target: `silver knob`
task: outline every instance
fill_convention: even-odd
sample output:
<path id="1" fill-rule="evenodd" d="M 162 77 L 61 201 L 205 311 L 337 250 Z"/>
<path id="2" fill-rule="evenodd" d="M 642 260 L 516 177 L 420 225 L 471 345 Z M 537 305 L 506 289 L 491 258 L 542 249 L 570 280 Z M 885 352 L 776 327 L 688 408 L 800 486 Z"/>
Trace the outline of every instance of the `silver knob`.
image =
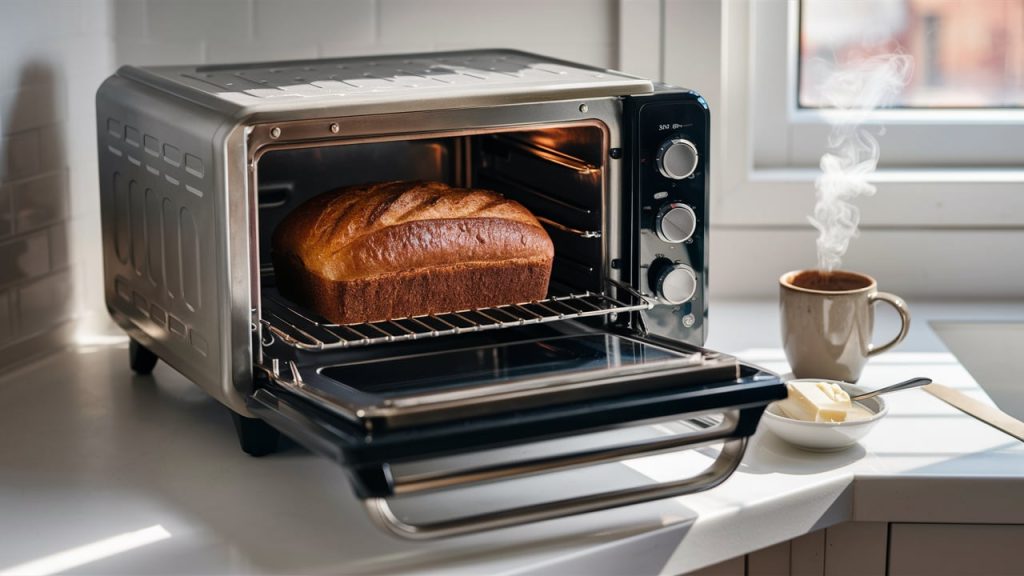
<path id="1" fill-rule="evenodd" d="M 694 234 L 697 224 L 697 218 L 693 209 L 688 205 L 681 203 L 669 203 L 662 207 L 655 218 L 655 231 L 662 240 L 669 243 L 678 243 L 685 242 Z"/>
<path id="2" fill-rule="evenodd" d="M 667 178 L 679 180 L 687 178 L 694 173 L 697 167 L 699 158 L 696 146 L 691 142 L 682 138 L 672 138 L 662 144 L 657 153 L 657 166 L 661 174 Z"/>
<path id="3" fill-rule="evenodd" d="M 652 266 L 653 286 L 656 293 L 661 299 L 670 304 L 682 304 L 693 298 L 697 288 L 697 279 L 693 269 L 686 265 L 673 263 L 666 260 L 659 265 Z"/>

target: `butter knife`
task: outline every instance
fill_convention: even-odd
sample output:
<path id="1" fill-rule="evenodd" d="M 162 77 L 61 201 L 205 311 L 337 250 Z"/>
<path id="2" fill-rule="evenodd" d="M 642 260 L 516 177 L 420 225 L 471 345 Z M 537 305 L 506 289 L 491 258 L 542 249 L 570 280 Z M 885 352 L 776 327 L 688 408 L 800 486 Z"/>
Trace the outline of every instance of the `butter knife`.
<path id="1" fill-rule="evenodd" d="M 1018 439 L 1024 442 L 1024 422 L 1023 422 L 992 406 L 970 397 L 963 393 L 942 384 L 932 383 L 921 388 L 941 400 L 976 419 Z"/>

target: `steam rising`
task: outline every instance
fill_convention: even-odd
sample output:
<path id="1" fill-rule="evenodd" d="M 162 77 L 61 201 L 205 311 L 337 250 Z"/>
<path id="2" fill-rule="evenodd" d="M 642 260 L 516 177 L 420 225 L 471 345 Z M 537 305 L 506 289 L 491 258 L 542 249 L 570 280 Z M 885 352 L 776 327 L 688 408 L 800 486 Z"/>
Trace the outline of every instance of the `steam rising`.
<path id="1" fill-rule="evenodd" d="M 871 58 L 852 64 L 844 65 L 843 69 L 832 72 L 820 86 L 821 96 L 840 113 L 828 117 L 832 128 L 828 142 L 828 150 L 822 157 L 820 163 L 821 172 L 815 183 L 817 199 L 813 215 L 807 218 L 818 231 L 817 248 L 819 269 L 830 271 L 839 266 L 851 239 L 857 235 L 860 216 L 859 209 L 850 202 L 857 197 L 874 195 L 876 187 L 867 180 L 876 169 L 880 153 L 878 141 L 863 125 L 876 108 L 888 105 L 910 78 L 914 62 L 910 56 L 901 54 L 888 54 Z"/>

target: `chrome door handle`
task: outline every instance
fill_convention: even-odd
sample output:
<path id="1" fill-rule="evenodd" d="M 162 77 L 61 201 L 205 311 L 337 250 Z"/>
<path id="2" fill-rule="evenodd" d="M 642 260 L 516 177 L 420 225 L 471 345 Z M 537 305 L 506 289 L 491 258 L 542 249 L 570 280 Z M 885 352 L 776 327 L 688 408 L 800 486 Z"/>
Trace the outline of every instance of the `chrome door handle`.
<path id="1" fill-rule="evenodd" d="M 565 499 L 522 507 L 424 523 L 409 523 L 397 517 L 386 498 L 375 497 L 364 500 L 364 505 L 371 519 L 378 527 L 395 536 L 411 540 L 424 540 L 449 537 L 514 526 L 679 496 L 711 488 L 723 482 L 739 465 L 745 450 L 747 437 L 726 440 L 718 457 L 709 467 L 696 475 L 680 480 Z"/>
<path id="2" fill-rule="evenodd" d="M 390 464 L 380 462 L 352 463 L 351 473 L 360 479 L 355 486 L 372 521 L 385 532 L 404 539 L 423 540 L 468 534 L 679 496 L 711 488 L 723 482 L 737 467 L 744 453 L 747 441 L 763 412 L 763 405 L 718 411 L 722 420 L 703 419 L 707 412 L 682 413 L 631 423 L 632 426 L 700 418 L 707 427 L 669 437 L 644 438 L 630 443 L 599 446 L 493 464 L 396 474 Z M 504 480 L 628 459 L 676 450 L 693 449 L 717 442 L 722 442 L 721 451 L 712 463 L 696 474 L 683 479 L 561 499 L 507 509 L 422 522 L 403 519 L 393 510 L 391 498 L 454 489 L 490 481 Z M 347 457 L 339 443 L 341 431 L 314 414 L 305 412 L 285 396 L 277 396 L 269 389 L 260 389 L 251 397 L 253 409 L 259 416 L 309 448 L 347 466 Z M 592 428 L 587 432 L 597 432 L 621 428 L 623 424 L 614 424 L 604 428 Z M 401 463 L 412 463 L 413 459 L 401 458 Z"/>

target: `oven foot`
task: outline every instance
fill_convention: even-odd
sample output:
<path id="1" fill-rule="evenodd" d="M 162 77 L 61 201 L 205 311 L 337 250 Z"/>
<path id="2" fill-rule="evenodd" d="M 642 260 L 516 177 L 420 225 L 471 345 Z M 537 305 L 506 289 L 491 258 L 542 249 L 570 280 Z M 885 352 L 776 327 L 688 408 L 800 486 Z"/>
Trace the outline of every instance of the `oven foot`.
<path id="1" fill-rule="evenodd" d="M 131 370 L 137 374 L 144 375 L 149 375 L 153 370 L 159 358 L 155 354 L 132 338 L 129 344 L 129 361 Z"/>
<path id="2" fill-rule="evenodd" d="M 251 456 L 258 457 L 267 455 L 276 452 L 280 436 L 280 432 L 260 419 L 244 417 L 233 411 L 232 416 L 239 441 L 241 449 Z"/>

